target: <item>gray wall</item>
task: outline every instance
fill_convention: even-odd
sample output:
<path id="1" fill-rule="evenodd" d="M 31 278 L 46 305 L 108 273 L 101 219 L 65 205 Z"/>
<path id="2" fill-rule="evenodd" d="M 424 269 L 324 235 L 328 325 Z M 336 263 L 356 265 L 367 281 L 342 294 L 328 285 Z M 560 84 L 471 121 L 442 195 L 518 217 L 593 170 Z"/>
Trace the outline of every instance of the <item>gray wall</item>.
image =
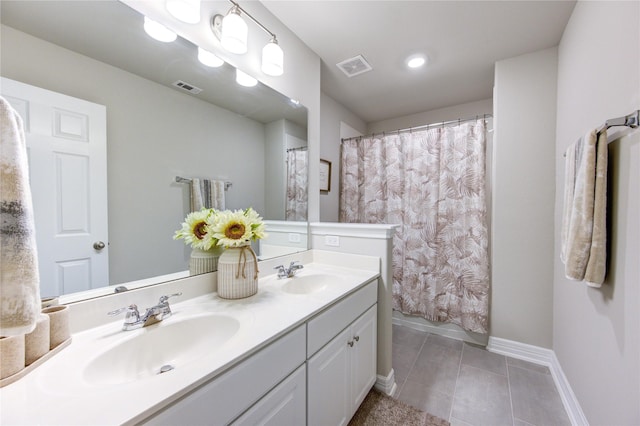
<path id="1" fill-rule="evenodd" d="M 367 133 L 375 133 L 419 126 L 438 122 L 454 120 L 460 118 L 472 118 L 477 115 L 492 114 L 493 110 L 493 101 L 491 98 L 452 106 L 394 118 L 368 123 Z"/>
<path id="2" fill-rule="evenodd" d="M 320 221 L 325 222 L 338 222 L 339 210 L 339 175 L 340 149 L 341 137 L 340 133 L 341 121 L 355 129 L 364 133 L 366 126 L 364 121 L 328 96 L 322 93 L 321 98 L 321 135 L 320 158 L 326 160 L 330 161 L 332 166 L 331 175 L 330 191 L 326 192 L 320 193 Z"/>
<path id="3" fill-rule="evenodd" d="M 110 282 L 118 283 L 187 269 L 188 250 L 182 242 L 172 240 L 173 232 L 178 229 L 188 209 L 188 185 L 174 183 L 175 176 L 224 177 L 234 183 L 227 195 L 228 208 L 243 208 L 250 205 L 260 212 L 264 210 L 264 128 L 262 124 L 199 100 L 194 97 L 143 79 L 135 75 L 75 53 L 7 27 L 2 26 L 2 76 L 107 106 L 109 230 L 110 256 Z M 238 156 L 243 152 L 252 154 Z"/>
<path id="4" fill-rule="evenodd" d="M 491 336 L 548 348 L 552 347 L 553 219 L 555 184 L 555 145 L 557 48 L 544 50 L 497 62 L 495 69 L 494 104 L 494 127 L 492 223 L 492 249 Z"/>
<path id="5" fill-rule="evenodd" d="M 583 283 L 570 281 L 565 278 L 563 265 L 559 259 L 564 167 L 563 154 L 568 146 L 591 129 L 602 124 L 606 119 L 625 115 L 640 107 L 640 2 L 580 2 L 575 7 L 559 47 L 557 140 L 555 150 L 556 184 L 553 348 L 590 424 L 595 425 L 640 425 L 640 133 L 637 129 L 630 135 L 609 143 L 609 220 L 611 224 L 608 275 L 601 289 L 589 288 Z"/>

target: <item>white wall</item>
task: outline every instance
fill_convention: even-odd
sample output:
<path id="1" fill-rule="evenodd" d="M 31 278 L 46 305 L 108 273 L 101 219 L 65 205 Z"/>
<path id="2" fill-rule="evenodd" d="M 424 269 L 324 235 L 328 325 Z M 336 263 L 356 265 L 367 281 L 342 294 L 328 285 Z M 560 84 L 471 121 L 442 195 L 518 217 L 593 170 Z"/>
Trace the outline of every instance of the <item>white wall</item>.
<path id="1" fill-rule="evenodd" d="M 552 347 L 553 211 L 555 191 L 555 145 L 557 48 L 544 50 L 497 62 L 495 69 L 494 108 L 494 122 L 492 222 L 492 251 L 491 336 L 548 348 Z"/>
<path id="2" fill-rule="evenodd" d="M 366 126 L 363 120 L 352 113 L 343 106 L 328 96 L 323 93 L 321 97 L 321 135 L 320 158 L 330 161 L 332 166 L 330 187 L 332 191 L 320 193 L 320 220 L 324 222 L 338 222 L 339 216 L 339 179 L 340 171 L 339 167 L 340 163 L 341 123 L 345 123 L 359 131 L 360 133 L 364 133 Z"/>
<path id="3" fill-rule="evenodd" d="M 625 115 L 640 108 L 640 2 L 596 2 L 578 1 L 559 46 L 557 140 L 555 150 L 556 170 L 555 246 L 553 348 L 590 424 L 595 425 L 640 425 L 640 161 L 640 131 L 636 130 L 630 135 L 609 143 L 609 197 L 610 244 L 608 273 L 601 289 L 590 288 L 581 283 L 567 280 L 564 275 L 564 266 L 559 259 L 564 166 L 563 154 L 568 146 L 589 130 L 602 124 L 606 119 Z"/>
<path id="4" fill-rule="evenodd" d="M 464 119 L 493 113 L 493 98 L 483 100 L 427 111 L 405 116 L 368 123 L 367 133 L 376 133 L 413 127 L 445 121 L 455 120 L 459 118 Z"/>
<path id="5" fill-rule="evenodd" d="M 119 283 L 187 269 L 189 250 L 182 242 L 172 240 L 173 233 L 179 226 L 188 210 L 188 185 L 175 183 L 175 176 L 224 177 L 233 183 L 232 190 L 227 192 L 227 207 L 242 208 L 251 205 L 258 211 L 264 211 L 264 128 L 262 124 L 177 91 L 7 27 L 2 26 L 2 76 L 107 106 L 107 127 L 110 270 L 110 283 Z M 238 151 L 251 152 L 255 155 L 244 157 L 244 167 L 236 167 L 229 161 Z"/>

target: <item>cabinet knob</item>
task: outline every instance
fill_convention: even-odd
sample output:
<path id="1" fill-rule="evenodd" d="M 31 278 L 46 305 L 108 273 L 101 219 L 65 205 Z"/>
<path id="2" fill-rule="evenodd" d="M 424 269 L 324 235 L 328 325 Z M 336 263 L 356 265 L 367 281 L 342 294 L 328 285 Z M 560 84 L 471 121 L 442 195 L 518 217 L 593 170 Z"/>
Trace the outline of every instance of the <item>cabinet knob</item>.
<path id="1" fill-rule="evenodd" d="M 358 342 L 360 338 L 359 336 L 355 336 L 354 339 L 357 343 Z"/>
<path id="2" fill-rule="evenodd" d="M 352 340 L 347 342 L 348 346 L 353 347 L 354 343 L 354 341 Z"/>

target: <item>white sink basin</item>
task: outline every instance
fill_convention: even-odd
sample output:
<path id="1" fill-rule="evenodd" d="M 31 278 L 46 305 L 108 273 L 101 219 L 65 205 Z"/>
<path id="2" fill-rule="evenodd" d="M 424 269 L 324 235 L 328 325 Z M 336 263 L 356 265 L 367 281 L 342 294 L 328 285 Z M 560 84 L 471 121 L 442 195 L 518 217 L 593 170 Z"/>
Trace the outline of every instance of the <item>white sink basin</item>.
<path id="1" fill-rule="evenodd" d="M 297 275 L 291 278 L 287 278 L 282 286 L 282 290 L 285 292 L 295 294 L 308 294 L 322 291 L 332 284 L 335 284 L 342 280 L 340 276 L 336 275 L 321 273 L 317 273 L 312 273 Z"/>
<path id="2" fill-rule="evenodd" d="M 83 372 L 83 379 L 90 384 L 124 384 L 160 374 L 161 370 L 169 370 L 164 374 L 171 374 L 171 369 L 178 369 L 182 366 L 214 351 L 220 350 L 221 346 L 235 335 L 240 328 L 240 321 L 227 315 L 206 314 L 179 320 L 175 316 L 151 326 L 133 331 L 125 331 L 121 333 L 132 333 L 132 337 L 118 343 L 88 362 Z"/>

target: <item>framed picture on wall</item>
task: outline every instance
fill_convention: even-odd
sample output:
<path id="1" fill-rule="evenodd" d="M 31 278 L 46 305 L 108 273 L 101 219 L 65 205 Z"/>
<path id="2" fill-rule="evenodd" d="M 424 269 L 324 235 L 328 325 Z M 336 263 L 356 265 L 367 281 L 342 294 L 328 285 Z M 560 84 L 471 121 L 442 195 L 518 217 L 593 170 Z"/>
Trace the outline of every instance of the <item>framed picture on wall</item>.
<path id="1" fill-rule="evenodd" d="M 319 181 L 320 191 L 325 192 L 330 192 L 331 174 L 331 162 L 326 160 L 320 159 L 320 172 Z"/>

